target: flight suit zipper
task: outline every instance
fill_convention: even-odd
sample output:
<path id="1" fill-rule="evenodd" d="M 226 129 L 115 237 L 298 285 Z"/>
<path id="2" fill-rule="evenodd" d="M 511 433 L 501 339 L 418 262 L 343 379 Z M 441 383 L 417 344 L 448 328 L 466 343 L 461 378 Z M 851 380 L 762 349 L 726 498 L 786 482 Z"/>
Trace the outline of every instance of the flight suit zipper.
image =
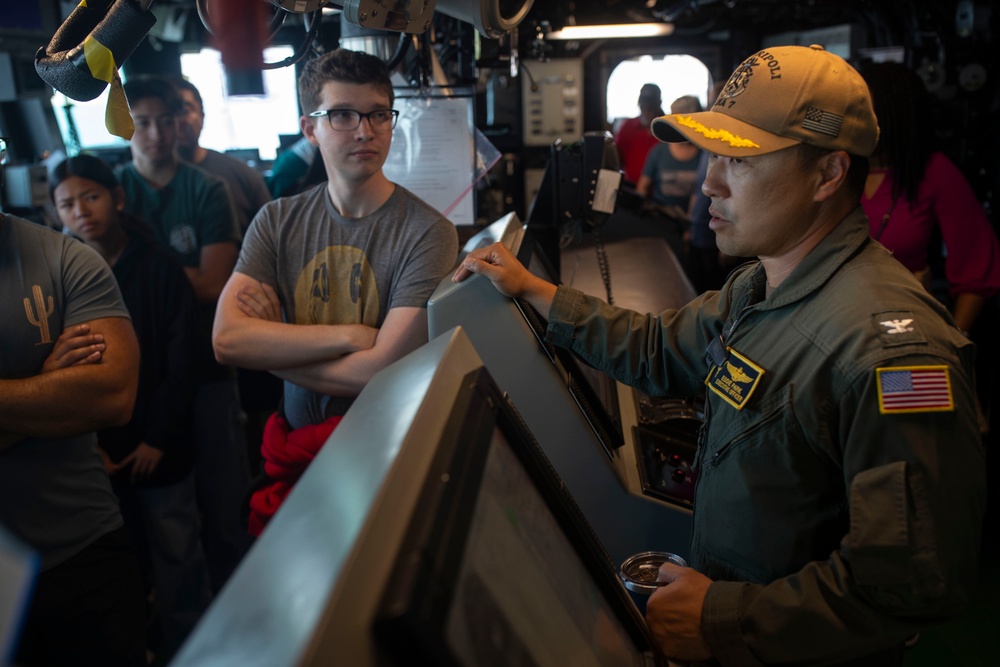
<path id="1" fill-rule="evenodd" d="M 706 353 L 712 366 L 720 366 L 725 362 L 725 358 L 714 358 L 720 354 L 728 356 L 727 345 L 738 324 L 740 324 L 750 311 L 755 310 L 760 300 L 756 299 L 756 290 L 752 285 L 746 298 L 750 303 L 742 307 L 736 317 L 730 319 L 728 326 L 724 326 L 722 334 L 710 344 Z M 708 425 L 710 421 L 711 407 L 710 392 L 709 390 L 705 403 L 703 414 L 703 422 L 699 432 L 697 456 L 694 470 L 692 472 L 696 475 L 705 462 L 705 454 L 707 447 Z M 720 449 L 715 451 L 712 456 L 712 462 L 726 446 L 724 444 Z"/>

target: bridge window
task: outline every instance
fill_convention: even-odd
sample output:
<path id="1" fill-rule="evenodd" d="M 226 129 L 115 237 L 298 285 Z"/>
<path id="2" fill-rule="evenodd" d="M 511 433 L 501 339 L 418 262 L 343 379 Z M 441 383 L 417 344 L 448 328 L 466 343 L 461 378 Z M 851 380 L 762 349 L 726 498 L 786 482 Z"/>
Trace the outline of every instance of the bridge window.
<path id="1" fill-rule="evenodd" d="M 223 152 L 234 149 L 258 149 L 261 160 L 273 160 L 279 146 L 279 134 L 294 135 L 300 133 L 295 68 L 291 66 L 263 71 L 265 96 L 228 96 L 219 51 L 204 48 L 200 52 L 181 55 L 181 71 L 198 89 L 203 99 L 206 115 L 200 145 Z M 129 143 L 107 132 L 105 122 L 108 88 L 97 99 L 85 102 L 70 100 L 60 93 L 53 95 L 52 103 L 58 123 L 69 153 L 74 154 L 79 150 L 126 147 Z M 281 61 L 293 53 L 292 46 L 274 46 L 264 49 L 265 62 Z"/>
<path id="2" fill-rule="evenodd" d="M 668 113 L 671 102 L 684 95 L 696 95 L 705 107 L 711 80 L 707 67 L 698 59 L 688 55 L 646 56 L 621 62 L 610 75 L 607 87 L 607 122 L 614 126 L 621 120 L 639 115 L 637 101 L 641 87 L 648 82 L 660 86 L 664 111 Z"/>
<path id="3" fill-rule="evenodd" d="M 274 160 L 279 144 L 279 134 L 296 135 L 300 132 L 295 66 L 263 70 L 265 96 L 227 96 L 226 91 L 226 79 L 222 66 L 220 53 L 212 49 L 202 49 L 199 53 L 181 54 L 181 69 L 187 79 L 197 87 L 204 103 L 205 119 L 200 142 L 202 146 L 222 152 L 233 149 L 258 149 L 262 160 Z M 274 46 L 264 49 L 264 62 L 281 61 L 293 54 L 292 46 Z"/>

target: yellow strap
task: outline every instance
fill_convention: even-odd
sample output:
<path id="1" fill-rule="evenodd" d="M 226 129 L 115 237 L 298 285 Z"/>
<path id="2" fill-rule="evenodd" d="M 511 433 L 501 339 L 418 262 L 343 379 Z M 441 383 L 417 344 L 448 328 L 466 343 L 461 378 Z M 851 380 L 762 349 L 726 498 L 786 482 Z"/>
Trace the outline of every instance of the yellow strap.
<path id="1" fill-rule="evenodd" d="M 109 94 L 105 120 L 108 131 L 114 135 L 130 141 L 134 132 L 134 125 L 118 72 L 115 70 Z"/>
<path id="2" fill-rule="evenodd" d="M 87 36 L 83 43 L 85 60 L 90 71 L 93 77 L 101 80 L 107 83 L 111 83 L 117 70 L 113 55 L 110 50 L 95 39 L 92 34 Z"/>
<path id="3" fill-rule="evenodd" d="M 95 39 L 92 35 L 88 35 L 83 44 L 86 63 L 93 77 L 111 84 L 105 116 L 106 127 L 110 133 L 129 141 L 134 133 L 134 126 L 113 55 L 110 50 Z"/>

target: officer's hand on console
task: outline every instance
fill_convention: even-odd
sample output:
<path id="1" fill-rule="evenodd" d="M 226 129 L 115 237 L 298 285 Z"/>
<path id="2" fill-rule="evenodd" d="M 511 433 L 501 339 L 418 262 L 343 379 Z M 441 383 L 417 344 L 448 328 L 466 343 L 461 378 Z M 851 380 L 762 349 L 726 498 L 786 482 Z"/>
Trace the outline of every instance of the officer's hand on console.
<path id="1" fill-rule="evenodd" d="M 544 314 L 548 312 L 556 292 L 556 286 L 530 273 L 502 243 L 495 243 L 487 247 L 472 250 L 462 262 L 451 279 L 455 282 L 460 282 L 472 274 L 480 274 L 489 279 L 500 292 L 506 296 L 525 299 L 537 310 Z"/>

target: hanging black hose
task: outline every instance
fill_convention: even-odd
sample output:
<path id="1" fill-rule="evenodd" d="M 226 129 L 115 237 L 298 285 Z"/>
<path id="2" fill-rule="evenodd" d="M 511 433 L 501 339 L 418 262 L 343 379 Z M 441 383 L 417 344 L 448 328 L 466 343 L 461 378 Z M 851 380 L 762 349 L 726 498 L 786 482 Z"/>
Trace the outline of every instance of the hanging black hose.
<path id="1" fill-rule="evenodd" d="M 321 24 L 322 8 L 303 14 L 303 20 L 306 32 L 302 41 L 291 55 L 283 60 L 271 63 L 264 62 L 260 66 L 262 70 L 278 69 L 298 63 L 305 57 L 316 38 Z M 275 13 L 272 17 L 266 31 L 267 35 L 266 40 L 271 41 L 282 26 L 289 12 L 281 7 L 276 7 Z M 196 0 L 196 9 L 201 22 L 209 33 L 215 35 L 216 33 L 211 23 L 211 18 L 207 4 L 208 0 Z"/>
<path id="2" fill-rule="evenodd" d="M 395 50 L 393 54 L 386 63 L 386 69 L 390 71 L 394 70 L 400 63 L 403 59 L 408 51 L 412 43 L 412 38 L 410 35 L 402 34 L 399 37 Z"/>
<path id="3" fill-rule="evenodd" d="M 268 42 L 274 37 L 283 24 L 288 12 L 279 8 L 276 8 L 267 28 Z M 207 0 L 195 0 L 196 10 L 200 20 L 208 33 L 214 35 L 215 31 L 210 22 L 209 13 L 207 6 Z"/>
<path id="4" fill-rule="evenodd" d="M 276 69 L 296 64 L 304 58 L 317 36 L 320 28 L 322 14 L 322 10 L 318 10 L 302 15 L 306 29 L 306 34 L 303 40 L 296 49 L 293 54 L 281 61 L 273 63 L 263 63 L 262 70 Z"/>

